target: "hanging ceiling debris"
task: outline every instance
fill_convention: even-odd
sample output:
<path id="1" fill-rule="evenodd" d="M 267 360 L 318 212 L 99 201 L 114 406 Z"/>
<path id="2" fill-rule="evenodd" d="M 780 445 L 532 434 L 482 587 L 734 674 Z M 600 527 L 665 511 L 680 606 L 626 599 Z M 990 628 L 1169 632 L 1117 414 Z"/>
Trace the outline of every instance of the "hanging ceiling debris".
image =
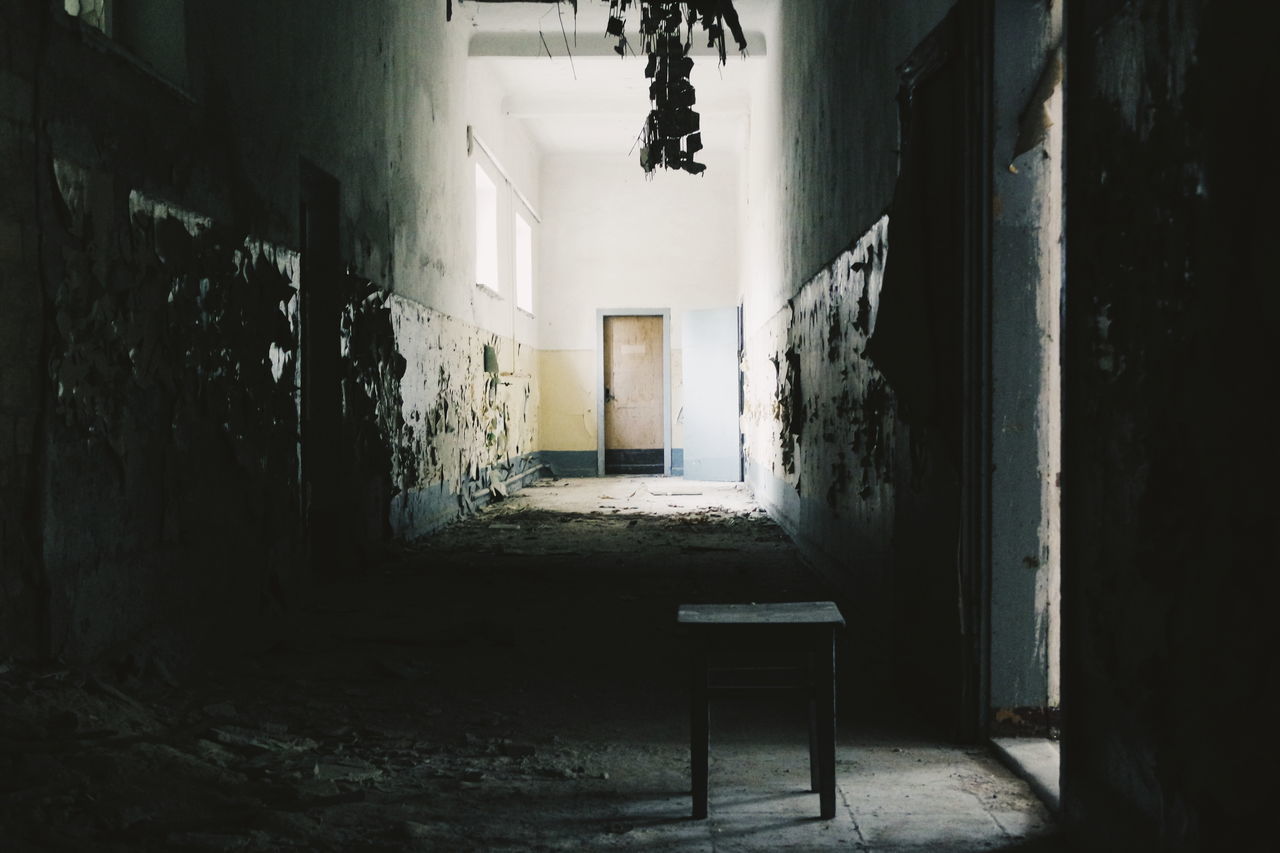
<path id="1" fill-rule="evenodd" d="M 649 92 L 652 107 L 641 134 L 640 162 L 646 173 L 652 173 L 656 168 L 679 169 L 698 175 L 706 166 L 693 158 L 702 147 L 699 113 L 693 109 L 697 97 L 690 78 L 694 63 L 689 53 L 696 24 L 700 24 L 708 39 L 707 47 L 717 47 L 721 64 L 726 60 L 725 30 L 727 26 L 741 52 L 746 52 L 747 44 L 732 0 L 610 0 L 610 16 L 607 27 L 608 34 L 619 38 L 615 51 L 624 56 L 629 47 L 625 32 L 626 13 L 631 5 L 639 5 L 641 14 L 640 29 L 643 51 L 648 58 L 644 74 L 651 80 Z"/>
<path id="2" fill-rule="evenodd" d="M 717 48 L 720 63 L 724 64 L 727 56 L 726 31 L 732 36 L 738 50 L 745 55 L 748 45 L 733 0 L 609 0 L 609 16 L 605 32 L 618 40 L 614 50 L 621 56 L 635 52 L 625 33 L 628 12 L 633 7 L 639 7 L 641 48 L 647 59 L 644 75 L 651 80 L 649 91 L 651 109 L 639 137 L 641 166 L 650 175 L 659 167 L 699 174 L 707 167 L 693 158 L 702 147 L 699 113 L 693 109 L 697 95 L 690 78 L 694 63 L 690 53 L 695 31 L 699 26 L 707 39 L 707 48 Z M 548 3 L 570 2 L 576 15 L 579 0 L 542 0 Z M 474 0 L 487 3 L 508 2 L 513 0 Z"/>

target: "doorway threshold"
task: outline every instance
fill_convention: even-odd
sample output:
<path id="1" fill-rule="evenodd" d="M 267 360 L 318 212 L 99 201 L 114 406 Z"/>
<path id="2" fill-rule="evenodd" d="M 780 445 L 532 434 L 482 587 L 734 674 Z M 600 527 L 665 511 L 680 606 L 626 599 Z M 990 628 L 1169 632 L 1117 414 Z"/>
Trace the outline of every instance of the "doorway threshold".
<path id="1" fill-rule="evenodd" d="M 1024 737 L 1010 738 L 1003 737 L 989 739 L 1001 760 L 1028 783 L 1036 794 L 1042 800 L 1055 816 L 1060 815 L 1060 745 L 1058 741 L 1046 738 Z"/>

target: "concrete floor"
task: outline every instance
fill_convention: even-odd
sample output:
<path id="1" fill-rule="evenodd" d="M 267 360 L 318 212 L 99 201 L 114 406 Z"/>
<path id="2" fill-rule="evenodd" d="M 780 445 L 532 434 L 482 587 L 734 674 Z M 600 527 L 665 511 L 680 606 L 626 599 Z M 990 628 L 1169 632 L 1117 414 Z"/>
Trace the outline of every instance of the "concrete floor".
<path id="1" fill-rule="evenodd" d="M 704 484 L 660 477 L 541 482 L 414 547 L 398 551 L 360 577 L 322 587 L 271 652 L 174 685 L 142 677 L 107 683 L 99 675 L 0 667 L 0 741 L 27 745 L 0 755 L 0 850 L 670 850 L 1059 851 L 1051 819 L 1031 790 L 985 750 L 931 742 L 908 728 L 842 720 L 838 741 L 838 815 L 819 821 L 817 795 L 809 793 L 804 711 L 777 700 L 728 703 L 713 708 L 710 819 L 690 820 L 684 652 L 673 618 L 679 601 L 813 599 L 829 597 L 800 562 L 791 543 L 736 484 Z M 840 685 L 845 711 L 882 702 L 878 696 L 858 695 L 858 680 L 847 672 Z"/>
<path id="2" fill-rule="evenodd" d="M 1060 745 L 1058 741 L 1040 737 L 992 738 L 993 746 L 1004 762 L 1029 783 L 1032 789 L 1054 813 L 1058 813 L 1061 806 L 1060 781 Z"/>

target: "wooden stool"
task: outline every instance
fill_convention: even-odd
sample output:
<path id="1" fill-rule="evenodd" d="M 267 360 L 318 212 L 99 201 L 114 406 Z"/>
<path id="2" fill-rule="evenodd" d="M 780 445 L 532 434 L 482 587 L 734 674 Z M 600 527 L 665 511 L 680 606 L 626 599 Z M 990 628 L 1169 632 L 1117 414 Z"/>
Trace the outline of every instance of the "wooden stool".
<path id="1" fill-rule="evenodd" d="M 710 696 L 761 690 L 787 690 L 805 693 L 809 701 L 810 789 L 819 793 L 821 818 L 828 819 L 835 817 L 835 631 L 846 623 L 833 601 L 749 604 L 685 604 L 678 607 L 677 622 L 690 631 L 693 641 L 691 664 L 691 745 L 693 818 L 708 817 L 708 788 Z M 772 643 L 796 643 L 808 659 L 799 666 L 714 668 L 710 658 L 710 647 L 716 640 L 734 642 L 748 633 L 762 635 Z"/>

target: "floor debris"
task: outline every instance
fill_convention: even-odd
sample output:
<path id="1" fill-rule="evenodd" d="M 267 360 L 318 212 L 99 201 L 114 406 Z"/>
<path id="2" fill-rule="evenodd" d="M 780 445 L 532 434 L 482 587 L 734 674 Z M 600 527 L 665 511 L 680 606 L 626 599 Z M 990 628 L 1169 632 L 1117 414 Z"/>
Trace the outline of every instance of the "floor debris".
<path id="1" fill-rule="evenodd" d="M 151 851 L 190 850 L 447 851 L 801 849 L 977 851 L 1019 844 L 1018 851 L 1055 851 L 1049 815 L 1023 784 L 985 754 L 842 721 L 837 772 L 842 808 L 835 821 L 817 821 L 817 796 L 809 794 L 804 715 L 787 704 L 715 708 L 710 821 L 689 821 L 686 651 L 673 619 L 680 601 L 809 599 L 825 595 L 785 535 L 756 507 L 740 484 L 701 484 L 687 506 L 667 507 L 662 478 L 616 478 L 616 493 L 637 492 L 621 515 L 592 515 L 601 481 L 555 481 L 555 488 L 526 488 L 423 541 L 404 547 L 378 571 L 320 586 L 310 607 L 288 615 L 286 637 L 268 653 L 186 675 L 179 681 L 0 663 L 0 850 Z M 494 550 L 494 524 L 519 525 L 520 549 Z M 853 688 L 844 707 L 856 711 L 870 700 Z"/>

